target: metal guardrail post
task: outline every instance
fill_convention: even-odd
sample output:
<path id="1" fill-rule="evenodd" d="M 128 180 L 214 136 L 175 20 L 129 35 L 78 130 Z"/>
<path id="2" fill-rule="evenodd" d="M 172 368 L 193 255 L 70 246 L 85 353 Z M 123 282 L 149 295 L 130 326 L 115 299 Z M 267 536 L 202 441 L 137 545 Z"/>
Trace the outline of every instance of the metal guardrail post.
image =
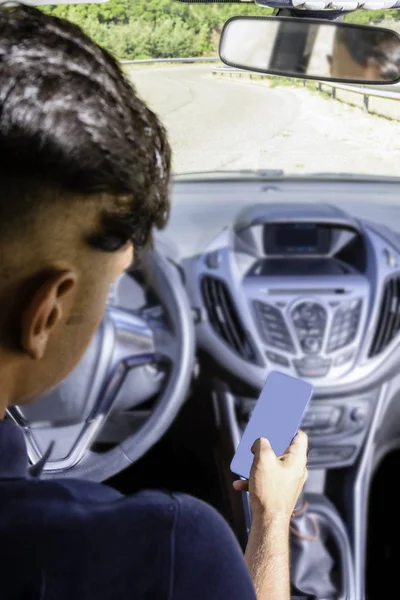
<path id="1" fill-rule="evenodd" d="M 363 96 L 363 106 L 365 111 L 368 112 L 369 112 L 369 95 L 365 94 Z"/>

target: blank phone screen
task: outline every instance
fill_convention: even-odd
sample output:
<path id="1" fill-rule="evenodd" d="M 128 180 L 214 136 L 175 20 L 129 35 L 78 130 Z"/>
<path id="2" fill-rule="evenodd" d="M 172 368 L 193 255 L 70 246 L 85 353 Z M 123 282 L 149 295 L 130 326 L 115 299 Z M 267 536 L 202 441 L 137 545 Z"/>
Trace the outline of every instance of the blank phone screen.
<path id="1" fill-rule="evenodd" d="M 238 475 L 248 479 L 254 456 L 250 450 L 256 440 L 262 437 L 269 440 L 273 449 L 277 456 L 281 456 L 288 447 L 298 430 L 313 393 L 313 385 L 303 380 L 273 371 L 269 375 L 251 416 L 231 464 L 231 470 Z"/>

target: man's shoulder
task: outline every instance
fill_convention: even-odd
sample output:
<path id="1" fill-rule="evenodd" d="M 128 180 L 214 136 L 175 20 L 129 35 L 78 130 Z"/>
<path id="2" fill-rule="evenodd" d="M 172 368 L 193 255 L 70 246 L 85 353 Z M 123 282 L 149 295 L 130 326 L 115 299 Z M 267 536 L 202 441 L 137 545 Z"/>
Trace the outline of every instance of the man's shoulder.
<path id="1" fill-rule="evenodd" d="M 106 537 L 111 530 L 114 536 L 122 535 L 125 539 L 130 529 L 134 529 L 136 537 L 141 529 L 148 539 L 157 536 L 175 534 L 177 523 L 185 522 L 185 527 L 198 527 L 208 521 L 217 523 L 221 518 L 213 508 L 202 501 L 188 495 L 160 490 L 145 490 L 133 495 L 125 496 L 107 485 L 73 479 L 17 481 L 8 485 L 2 491 L 0 499 L 0 531 L 3 537 L 9 532 L 14 536 L 28 529 L 33 536 L 36 531 L 42 535 L 45 527 L 49 535 L 53 534 L 76 538 L 93 529 L 93 536 Z"/>
<path id="2" fill-rule="evenodd" d="M 165 597 L 170 584 L 171 544 L 176 514 L 176 501 L 167 493 L 150 491 L 126 497 L 103 485 L 70 480 L 33 481 L 28 485 L 12 484 L 6 487 L 10 502 L 0 501 L 0 535 L 2 539 L 0 559 L 7 572 L 4 582 L 5 598 L 12 597 L 11 592 L 15 587 L 15 565 L 29 565 L 29 570 L 24 568 L 20 574 L 20 580 L 27 589 L 36 589 L 40 585 L 45 587 L 50 597 L 56 597 L 62 600 L 72 598 L 87 600 L 94 598 L 110 600 L 116 598 L 123 600 L 134 597 L 145 598 L 144 590 L 151 590 L 155 597 Z"/>
<path id="3" fill-rule="evenodd" d="M 172 532 L 178 503 L 170 493 L 154 490 L 144 491 L 131 496 L 124 496 L 107 485 L 71 479 L 17 482 L 16 481 L 0 487 L 0 535 L 3 540 L 30 539 L 34 547 L 38 540 L 57 541 L 55 553 L 63 551 L 62 539 L 66 544 L 74 544 L 77 552 L 83 552 L 96 543 L 104 544 L 110 535 L 128 545 L 130 534 L 153 542 L 163 536 L 169 536 Z M 45 544 L 40 543 L 40 548 L 45 548 Z"/>
<path id="4" fill-rule="evenodd" d="M 131 496 L 124 496 L 105 486 L 70 480 L 34 482 L 23 503 L 21 495 L 14 494 L 14 505 L 9 504 L 0 517 L 0 533 L 6 553 L 2 556 L 9 565 L 20 564 L 29 556 L 32 574 L 40 573 L 48 590 L 57 591 L 56 597 L 90 599 L 164 597 L 167 591 L 174 600 L 210 598 L 229 598 L 253 599 L 252 588 L 239 546 L 230 528 L 216 510 L 200 500 L 184 494 L 150 490 Z"/>
<path id="5" fill-rule="evenodd" d="M 121 538 L 121 543 L 129 544 L 130 536 L 134 536 L 136 544 L 141 537 L 144 544 L 161 543 L 163 537 L 167 545 L 171 536 L 179 543 L 188 544 L 190 539 L 206 539 L 212 540 L 222 535 L 231 539 L 232 543 L 236 543 L 233 534 L 223 518 L 214 508 L 202 501 L 189 495 L 159 490 L 146 490 L 130 496 L 125 496 L 103 484 L 71 479 L 50 480 L 15 483 L 7 486 L 0 495 L 0 532 L 2 539 L 24 537 L 28 530 L 32 541 L 45 535 L 59 540 L 64 539 L 76 544 L 83 551 L 97 539 L 101 543 L 111 535 L 115 539 Z"/>

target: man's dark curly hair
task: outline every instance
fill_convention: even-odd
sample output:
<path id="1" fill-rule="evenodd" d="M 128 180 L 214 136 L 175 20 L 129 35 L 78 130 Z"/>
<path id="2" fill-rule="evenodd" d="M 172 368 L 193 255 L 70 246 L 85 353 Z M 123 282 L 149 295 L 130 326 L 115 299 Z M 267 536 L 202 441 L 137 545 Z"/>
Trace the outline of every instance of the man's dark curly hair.
<path id="1" fill-rule="evenodd" d="M 35 8 L 22 5 L 9 7 L 1 5 L 0 13 L 0 235 L 8 228 L 17 228 L 22 221 L 28 219 L 34 204 L 47 201 L 53 196 L 42 191 L 50 190 L 66 195 L 82 196 L 100 194 L 130 198 L 129 213 L 119 211 L 105 218 L 104 227 L 108 233 L 100 240 L 91 240 L 94 244 L 111 251 L 131 239 L 137 248 L 150 242 L 152 226 L 163 227 L 168 219 L 171 154 L 165 131 L 155 114 L 138 98 L 116 60 L 106 51 L 89 39 L 79 27 L 65 20 L 48 15 Z"/>

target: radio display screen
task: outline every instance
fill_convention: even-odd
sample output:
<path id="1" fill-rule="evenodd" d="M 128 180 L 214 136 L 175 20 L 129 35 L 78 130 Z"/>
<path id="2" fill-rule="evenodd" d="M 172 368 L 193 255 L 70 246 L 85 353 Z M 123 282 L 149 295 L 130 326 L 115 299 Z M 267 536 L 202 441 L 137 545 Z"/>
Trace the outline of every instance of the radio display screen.
<path id="1" fill-rule="evenodd" d="M 265 253 L 271 255 L 323 255 L 329 253 L 331 238 L 331 228 L 313 223 L 283 223 L 281 224 L 267 225 L 264 229 L 264 245 Z"/>

